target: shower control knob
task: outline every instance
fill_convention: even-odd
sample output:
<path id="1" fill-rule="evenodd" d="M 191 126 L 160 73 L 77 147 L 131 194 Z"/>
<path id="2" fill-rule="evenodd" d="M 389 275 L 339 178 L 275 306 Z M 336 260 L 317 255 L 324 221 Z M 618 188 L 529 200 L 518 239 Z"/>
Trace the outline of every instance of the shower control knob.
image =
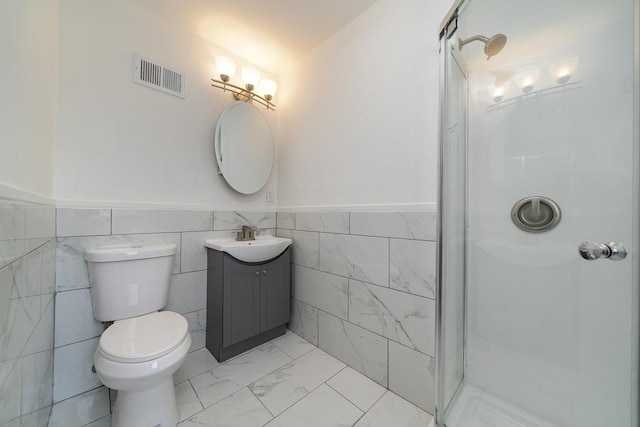
<path id="1" fill-rule="evenodd" d="M 595 260 L 603 258 L 615 261 L 622 260 L 627 256 L 627 252 L 623 245 L 615 242 L 611 242 L 607 244 L 603 243 L 598 243 L 589 241 L 585 241 L 579 245 L 578 251 L 582 258 L 589 260 Z"/>

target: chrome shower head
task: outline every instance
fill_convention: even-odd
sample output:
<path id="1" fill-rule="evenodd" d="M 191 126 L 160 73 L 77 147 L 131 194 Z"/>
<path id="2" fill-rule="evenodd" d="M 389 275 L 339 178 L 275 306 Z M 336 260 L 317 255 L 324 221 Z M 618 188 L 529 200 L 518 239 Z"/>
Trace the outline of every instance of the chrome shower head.
<path id="1" fill-rule="evenodd" d="M 458 49 L 461 51 L 464 46 L 469 43 L 473 41 L 482 41 L 485 45 L 484 52 L 487 56 L 487 60 L 496 55 L 503 49 L 507 41 L 507 37 L 503 34 L 497 34 L 489 38 L 479 35 L 474 36 L 464 40 L 459 39 L 458 44 Z"/>

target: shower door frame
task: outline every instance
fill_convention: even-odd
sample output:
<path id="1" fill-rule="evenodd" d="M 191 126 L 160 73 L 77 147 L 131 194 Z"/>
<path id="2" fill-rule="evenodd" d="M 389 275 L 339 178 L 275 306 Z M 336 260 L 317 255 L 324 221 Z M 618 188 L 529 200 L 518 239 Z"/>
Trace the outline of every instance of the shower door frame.
<path id="1" fill-rule="evenodd" d="M 456 21 L 460 10 L 466 0 L 456 0 L 439 27 L 440 51 L 440 70 L 439 97 L 440 107 L 439 130 L 438 191 L 438 209 L 436 232 L 437 246 L 436 281 L 435 358 L 436 365 L 435 386 L 435 407 L 434 422 L 436 427 L 443 427 L 443 417 L 447 409 L 445 391 L 445 335 L 443 330 L 444 324 L 444 298 L 446 291 L 443 286 L 443 251 L 444 247 L 443 232 L 447 221 L 443 214 L 443 209 L 445 197 L 444 184 L 444 174 L 445 156 L 444 143 L 447 126 L 448 93 L 446 79 L 451 53 L 446 51 L 447 41 L 455 34 L 455 30 L 448 33 L 451 24 Z M 455 401 L 465 382 L 467 324 L 466 323 L 466 267 L 463 276 L 463 322 L 463 355 L 462 378 L 460 383 L 453 394 L 449 403 Z M 467 178 L 465 174 L 464 180 L 465 220 L 466 224 Z M 467 143 L 468 135 L 465 125 L 465 173 L 467 169 Z M 465 242 L 463 252 L 466 260 L 466 244 Z M 465 239 L 466 243 L 466 227 L 465 227 Z"/>
<path id="2" fill-rule="evenodd" d="M 436 234 L 437 238 L 435 346 L 436 361 L 435 390 L 435 410 L 434 419 L 436 427 L 442 427 L 446 409 L 444 381 L 444 358 L 445 354 L 443 329 L 444 325 L 443 309 L 445 290 L 443 286 L 443 230 L 446 220 L 443 214 L 444 188 L 444 149 L 448 104 L 446 79 L 449 59 L 445 48 L 448 40 L 455 32 L 448 34 L 448 30 L 466 4 L 468 0 L 456 0 L 441 23 L 438 33 L 440 44 L 440 71 L 439 94 L 440 114 L 439 125 L 438 196 L 438 209 Z M 632 407 L 631 421 L 633 425 L 640 425 L 640 360 L 640 206 L 640 57 L 640 0 L 634 0 L 634 35 L 633 62 L 634 66 L 633 99 L 634 112 L 633 131 L 633 182 L 635 190 L 633 192 L 633 257 L 632 278 L 633 292 L 632 333 L 630 338 L 636 342 L 632 358 L 635 369 L 631 394 L 636 407 Z M 467 308 L 466 265 L 465 267 L 463 290 L 463 305 L 464 309 L 463 330 L 464 350 L 462 379 L 449 404 L 455 400 L 465 382 L 467 324 L 466 319 Z M 465 134 L 465 157 L 467 154 L 468 134 Z M 467 183 L 465 178 L 465 204 L 467 199 Z M 463 249 L 466 257 L 466 241 Z M 469 164 L 466 157 L 464 162 Z"/>

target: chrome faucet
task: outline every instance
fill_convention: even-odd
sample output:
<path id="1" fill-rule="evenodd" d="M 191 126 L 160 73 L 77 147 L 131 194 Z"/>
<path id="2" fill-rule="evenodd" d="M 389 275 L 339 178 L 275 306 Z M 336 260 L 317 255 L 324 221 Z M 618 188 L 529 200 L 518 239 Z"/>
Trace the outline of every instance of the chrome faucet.
<path id="1" fill-rule="evenodd" d="M 251 226 L 243 225 L 242 227 L 242 231 L 238 231 L 237 234 L 237 241 L 246 241 L 255 240 L 255 235 L 257 228 L 256 226 Z"/>

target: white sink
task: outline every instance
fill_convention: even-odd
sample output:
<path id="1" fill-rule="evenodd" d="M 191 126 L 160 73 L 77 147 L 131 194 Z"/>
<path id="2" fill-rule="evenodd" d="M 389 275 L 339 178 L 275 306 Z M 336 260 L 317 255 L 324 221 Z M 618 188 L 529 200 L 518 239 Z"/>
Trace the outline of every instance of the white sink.
<path id="1" fill-rule="evenodd" d="M 256 240 L 248 241 L 238 241 L 232 238 L 222 239 L 213 239 L 205 241 L 205 246 L 209 248 L 228 253 L 228 254 L 241 261 L 248 262 L 263 262 L 274 258 L 283 252 L 292 243 L 292 239 L 275 237 L 268 235 L 264 236 L 256 236 Z"/>

